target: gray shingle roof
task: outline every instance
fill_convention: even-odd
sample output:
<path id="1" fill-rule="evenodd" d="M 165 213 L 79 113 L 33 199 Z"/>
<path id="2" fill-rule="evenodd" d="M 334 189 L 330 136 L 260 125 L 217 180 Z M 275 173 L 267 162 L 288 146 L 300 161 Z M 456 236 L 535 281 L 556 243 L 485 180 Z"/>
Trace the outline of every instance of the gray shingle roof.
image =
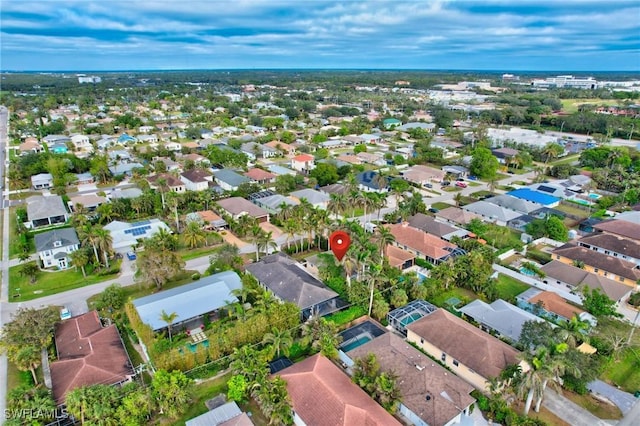
<path id="1" fill-rule="evenodd" d="M 39 252 L 54 249 L 54 242 L 61 241 L 61 247 L 79 244 L 80 243 L 76 232 L 73 228 L 62 228 L 34 235 L 36 251 Z"/>
<path id="2" fill-rule="evenodd" d="M 250 182 L 250 179 L 235 172 L 231 170 L 225 169 L 214 172 L 215 179 L 226 183 L 233 187 L 237 187 L 243 183 Z"/>
<path id="3" fill-rule="evenodd" d="M 307 272 L 293 259 L 281 253 L 266 256 L 258 262 L 249 265 L 245 268 L 281 300 L 292 302 L 302 309 L 310 308 L 322 302 L 335 298 L 339 295 Z"/>
<path id="4" fill-rule="evenodd" d="M 234 271 L 227 271 L 204 277 L 195 282 L 147 296 L 132 301 L 143 322 L 151 326 L 154 331 L 167 327 L 167 323 L 160 318 L 162 309 L 168 313 L 175 312 L 178 316 L 174 323 L 182 322 L 216 310 L 226 305 L 237 301 L 236 297 L 231 295 L 231 291 L 242 287 L 241 279 Z"/>
<path id="5" fill-rule="evenodd" d="M 523 324 L 528 321 L 533 321 L 542 322 L 544 320 L 528 312 L 501 299 L 499 299 L 490 304 L 488 304 L 478 299 L 461 308 L 460 311 L 466 315 L 472 318 L 477 322 L 485 325 L 497 331 L 502 335 L 507 337 L 514 341 L 518 341 L 521 333 Z"/>
<path id="6" fill-rule="evenodd" d="M 65 215 L 67 212 L 64 206 L 62 197 L 55 195 L 50 196 L 34 196 L 27 198 L 27 216 L 30 221 L 52 217 Z"/>

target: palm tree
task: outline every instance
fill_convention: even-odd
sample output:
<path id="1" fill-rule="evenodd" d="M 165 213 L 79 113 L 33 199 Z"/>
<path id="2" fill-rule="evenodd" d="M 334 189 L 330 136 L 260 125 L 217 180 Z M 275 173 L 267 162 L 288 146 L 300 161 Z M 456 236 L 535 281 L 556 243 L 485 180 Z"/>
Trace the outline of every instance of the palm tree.
<path id="1" fill-rule="evenodd" d="M 249 299 L 256 297 L 256 292 L 253 288 L 243 285 L 242 287 L 235 289 L 231 290 L 231 295 L 235 296 L 239 301 L 242 305 L 248 303 Z"/>
<path id="2" fill-rule="evenodd" d="M 259 252 L 264 249 L 265 255 L 269 254 L 270 249 L 277 250 L 279 245 L 274 241 L 273 236 L 273 231 L 268 232 L 262 232 L 256 240 L 256 261 L 260 260 L 259 259 Z"/>
<path id="3" fill-rule="evenodd" d="M 107 223 L 111 221 L 118 216 L 113 210 L 113 205 L 110 203 L 103 203 L 97 207 L 96 211 L 99 216 L 100 223 Z"/>
<path id="4" fill-rule="evenodd" d="M 342 193 L 331 193 L 330 196 L 330 200 L 327 206 L 327 210 L 332 214 L 336 216 L 336 217 L 344 214 L 344 213 L 348 208 L 349 206 L 346 195 Z"/>
<path id="5" fill-rule="evenodd" d="M 287 330 L 280 330 L 274 327 L 270 333 L 266 333 L 263 338 L 262 343 L 264 344 L 271 345 L 272 351 L 272 358 L 278 358 L 282 354 L 288 357 L 289 353 L 289 349 L 293 343 L 293 340 L 289 331 Z"/>
<path id="6" fill-rule="evenodd" d="M 183 238 L 185 243 L 189 248 L 193 249 L 202 246 L 200 245 L 206 241 L 205 233 L 199 223 L 195 221 L 190 221 L 187 225 L 183 232 Z"/>
<path id="7" fill-rule="evenodd" d="M 112 251 L 113 239 L 110 232 L 101 227 L 95 228 L 94 233 L 95 231 L 96 244 L 99 250 L 102 251 L 105 262 L 105 265 L 108 270 L 109 266 L 109 256 Z"/>
<path id="8" fill-rule="evenodd" d="M 378 245 L 380 252 L 380 262 L 382 265 L 384 258 L 384 253 L 386 246 L 395 243 L 395 237 L 389 228 L 384 226 L 379 226 L 376 228 L 377 240 Z"/>
<path id="9" fill-rule="evenodd" d="M 383 278 L 382 267 L 378 265 L 371 265 L 368 270 L 365 278 L 368 282 L 370 293 L 369 305 L 368 310 L 368 316 L 371 316 L 372 307 L 373 307 L 374 292 L 376 288 Z"/>
<path id="10" fill-rule="evenodd" d="M 293 219 L 290 218 L 285 221 L 283 225 L 283 228 L 286 234 L 287 247 L 290 248 L 290 244 L 292 237 L 294 240 L 294 245 L 297 253 L 298 250 L 297 247 L 297 243 L 295 239 L 296 234 L 299 229 L 299 223 Z"/>
<path id="11" fill-rule="evenodd" d="M 89 260 L 86 250 L 82 249 L 79 249 L 69 254 L 69 258 L 71 263 L 76 269 L 80 268 L 82 272 L 84 278 L 86 278 L 86 274 L 85 267 Z"/>
<path id="12" fill-rule="evenodd" d="M 462 200 L 462 194 L 461 192 L 457 192 L 454 197 L 453 199 L 454 199 L 456 207 L 460 207 Z"/>
<path id="13" fill-rule="evenodd" d="M 30 371 L 32 375 L 35 384 L 38 385 L 37 376 L 35 370 L 40 365 L 42 357 L 41 351 L 33 346 L 28 345 L 21 347 L 15 351 L 10 351 L 9 358 L 20 371 Z"/>
<path id="14" fill-rule="evenodd" d="M 163 309 L 160 314 L 160 319 L 166 323 L 167 325 L 170 342 L 172 341 L 172 334 L 171 332 L 172 328 L 171 328 L 174 321 L 178 318 L 178 314 L 174 312 L 170 313 L 168 313 Z"/>
<path id="15" fill-rule="evenodd" d="M 582 320 L 576 313 L 567 321 L 560 321 L 555 331 L 560 339 L 562 341 L 566 342 L 570 347 L 575 348 L 580 343 L 588 340 L 588 335 L 587 333 L 590 328 L 590 324 L 586 321 Z"/>
<path id="16" fill-rule="evenodd" d="M 96 266 L 100 264 L 100 260 L 98 254 L 98 239 L 96 233 L 96 228 L 91 225 L 87 223 L 79 230 L 80 238 L 81 242 L 83 246 L 92 246 L 96 262 Z"/>
<path id="17" fill-rule="evenodd" d="M 449 288 L 449 286 L 455 282 L 456 276 L 456 271 L 454 268 L 454 263 L 452 257 L 446 261 L 441 263 L 433 268 L 430 273 L 430 277 L 441 284 L 446 292 Z"/>

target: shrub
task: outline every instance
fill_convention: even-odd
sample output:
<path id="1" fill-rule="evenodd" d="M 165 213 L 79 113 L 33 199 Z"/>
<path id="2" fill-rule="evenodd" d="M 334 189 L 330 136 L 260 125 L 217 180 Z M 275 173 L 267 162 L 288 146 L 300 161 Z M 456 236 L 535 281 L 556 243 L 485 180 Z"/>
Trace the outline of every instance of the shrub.
<path id="1" fill-rule="evenodd" d="M 201 276 L 200 273 L 194 273 L 194 275 L 193 273 L 191 277 L 193 281 L 198 280 L 202 277 Z"/>

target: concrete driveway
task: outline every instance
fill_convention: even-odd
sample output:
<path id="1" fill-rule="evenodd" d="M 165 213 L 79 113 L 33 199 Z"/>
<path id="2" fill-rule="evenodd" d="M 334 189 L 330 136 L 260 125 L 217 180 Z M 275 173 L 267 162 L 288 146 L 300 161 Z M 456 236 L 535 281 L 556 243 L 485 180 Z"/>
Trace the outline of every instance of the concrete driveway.
<path id="1" fill-rule="evenodd" d="M 600 380 L 596 380 L 588 384 L 587 387 L 593 394 L 603 397 L 615 404 L 621 411 L 625 415 L 629 413 L 638 400 L 631 394 L 621 390 Z"/>

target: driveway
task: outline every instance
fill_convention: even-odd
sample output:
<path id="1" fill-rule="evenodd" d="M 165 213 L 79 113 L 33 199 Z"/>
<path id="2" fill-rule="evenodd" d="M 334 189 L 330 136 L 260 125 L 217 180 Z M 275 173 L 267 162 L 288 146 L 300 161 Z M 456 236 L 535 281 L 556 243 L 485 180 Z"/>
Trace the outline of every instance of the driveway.
<path id="1" fill-rule="evenodd" d="M 544 395 L 543 406 L 560 418 L 573 426 L 609 426 L 609 423 L 595 416 L 583 408 L 561 395 L 547 388 Z"/>
<path id="2" fill-rule="evenodd" d="M 619 389 L 600 380 L 596 380 L 588 384 L 587 387 L 593 394 L 603 397 L 615 404 L 621 411 L 625 415 L 629 413 L 638 400 L 630 393 L 619 390 Z"/>

